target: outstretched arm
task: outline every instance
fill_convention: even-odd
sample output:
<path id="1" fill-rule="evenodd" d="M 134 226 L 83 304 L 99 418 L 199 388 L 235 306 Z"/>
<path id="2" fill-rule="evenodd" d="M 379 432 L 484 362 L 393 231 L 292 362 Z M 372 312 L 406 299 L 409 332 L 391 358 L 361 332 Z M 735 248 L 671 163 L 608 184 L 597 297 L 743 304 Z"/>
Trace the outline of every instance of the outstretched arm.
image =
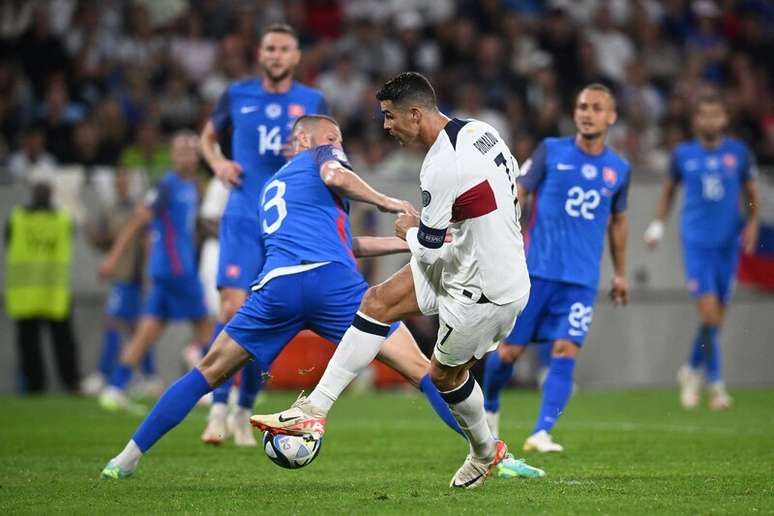
<path id="1" fill-rule="evenodd" d="M 344 166 L 339 161 L 329 160 L 323 164 L 320 170 L 320 175 L 324 183 L 336 193 L 349 199 L 373 205 L 382 211 L 392 213 L 403 213 L 418 214 L 412 203 L 387 196 L 377 191 L 356 174 Z"/>
<path id="2" fill-rule="evenodd" d="M 375 257 L 406 252 L 410 251 L 407 243 L 402 239 L 395 237 L 382 237 L 364 236 L 353 238 L 353 252 L 356 257 L 360 258 Z"/>

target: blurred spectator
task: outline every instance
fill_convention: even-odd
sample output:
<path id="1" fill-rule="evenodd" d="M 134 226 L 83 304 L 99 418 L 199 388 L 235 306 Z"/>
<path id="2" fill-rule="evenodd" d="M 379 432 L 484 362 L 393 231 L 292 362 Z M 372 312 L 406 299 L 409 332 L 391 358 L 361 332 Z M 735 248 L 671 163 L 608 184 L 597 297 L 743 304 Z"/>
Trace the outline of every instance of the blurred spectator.
<path id="1" fill-rule="evenodd" d="M 73 133 L 73 141 L 72 152 L 69 157 L 63 164 L 76 164 L 84 166 L 87 174 L 91 174 L 94 167 L 115 165 L 117 161 L 117 156 L 111 155 L 108 149 L 102 145 L 102 140 L 100 131 L 100 127 L 96 125 L 94 121 L 87 119 L 78 123 L 75 127 Z"/>
<path id="2" fill-rule="evenodd" d="M 597 57 L 597 62 L 603 75 L 617 83 L 623 82 L 626 66 L 634 60 L 635 56 L 634 46 L 629 36 L 615 27 L 610 11 L 607 6 L 601 6 L 596 13 L 594 24 L 589 32 L 588 37 L 595 49 Z"/>
<path id="3" fill-rule="evenodd" d="M 149 13 L 145 5 L 134 3 L 129 5 L 126 21 L 126 32 L 118 41 L 115 51 L 116 58 L 120 64 L 148 68 L 155 68 L 161 61 L 164 42 L 162 38 L 153 32 Z"/>
<path id="4" fill-rule="evenodd" d="M 198 94 L 207 102 L 214 104 L 225 90 L 228 84 L 245 77 L 249 72 L 249 64 L 253 56 L 252 50 L 247 48 L 241 38 L 237 35 L 232 34 L 225 37 L 221 43 L 218 56 L 215 63 L 215 69 L 210 71 L 200 85 Z"/>
<path id="5" fill-rule="evenodd" d="M 362 18 L 355 21 L 354 26 L 337 44 L 339 52 L 352 54 L 355 67 L 359 70 L 373 76 L 389 76 L 399 72 L 403 64 L 401 49 L 393 39 L 386 37 L 382 26 L 374 23 L 368 18 Z"/>
<path id="6" fill-rule="evenodd" d="M 631 110 L 641 110 L 647 124 L 653 124 L 658 122 L 662 117 L 664 110 L 664 102 L 659 92 L 650 82 L 647 67 L 642 61 L 634 61 L 627 66 L 626 73 L 626 80 L 622 88 L 620 97 L 621 103 L 619 107 L 621 112 L 628 115 Z"/>
<path id="7" fill-rule="evenodd" d="M 84 117 L 84 108 L 80 105 L 71 101 L 65 82 L 60 78 L 53 78 L 49 83 L 45 101 L 39 108 L 38 113 L 46 132 L 47 150 L 61 163 L 72 163 L 73 150 L 72 145 L 72 136 L 74 125 Z"/>
<path id="8" fill-rule="evenodd" d="M 92 118 L 94 122 L 100 130 L 100 146 L 111 164 L 117 163 L 123 149 L 126 144 L 129 135 L 125 120 L 119 104 L 115 99 L 108 97 L 101 101 L 94 110 L 94 114 Z"/>
<path id="9" fill-rule="evenodd" d="M 40 393 L 45 389 L 46 381 L 40 340 L 42 327 L 47 326 L 51 335 L 55 358 L 61 382 L 69 392 L 77 392 L 79 381 L 77 349 L 72 329 L 71 311 L 70 271 L 72 263 L 72 251 L 73 223 L 69 214 L 64 211 L 55 209 L 52 203 L 52 189 L 49 183 L 39 180 L 33 184 L 31 201 L 27 206 L 14 208 L 5 230 L 6 254 L 6 276 L 5 303 L 8 314 L 16 323 L 16 338 L 17 350 L 20 358 L 21 386 L 23 392 Z"/>
<path id="10" fill-rule="evenodd" d="M 696 18 L 695 28 L 690 31 L 687 40 L 689 52 L 695 53 L 700 57 L 702 65 L 702 77 L 711 82 L 719 83 L 723 78 L 723 71 L 722 62 L 727 52 L 727 45 L 719 32 L 717 24 L 720 11 L 712 0 L 695 0 L 692 5 L 692 10 Z"/>
<path id="11" fill-rule="evenodd" d="M 344 52 L 336 58 L 333 69 L 320 75 L 316 85 L 323 93 L 334 117 L 341 121 L 359 114 L 360 106 L 354 99 L 359 99 L 367 87 L 367 78 L 360 72 L 354 68 L 351 54 Z"/>
<path id="12" fill-rule="evenodd" d="M 42 5 L 35 8 L 32 14 L 31 26 L 18 41 L 16 54 L 23 66 L 26 74 L 31 83 L 37 97 L 42 97 L 47 84 L 47 80 L 51 75 L 65 73 L 69 67 L 69 60 L 63 42 L 50 31 L 49 17 Z"/>
<path id="13" fill-rule="evenodd" d="M 176 73 L 172 73 L 166 82 L 165 88 L 160 94 L 158 103 L 162 127 L 165 132 L 169 133 L 186 128 L 194 128 L 199 109 L 199 103 L 195 96 L 189 91 L 187 83 L 182 76 Z"/>
<path id="14" fill-rule="evenodd" d="M 496 130 L 504 141 L 510 141 L 511 131 L 508 121 L 499 111 L 489 108 L 483 104 L 482 94 L 478 83 L 470 82 L 460 86 L 457 91 L 457 95 L 455 99 L 456 109 L 453 115 L 457 118 L 464 119 L 474 118 L 489 124 Z"/>
<path id="15" fill-rule="evenodd" d="M 8 168 L 11 175 L 14 180 L 18 181 L 22 180 L 27 181 L 31 170 L 41 168 L 53 169 L 56 164 L 55 158 L 45 150 L 45 133 L 43 128 L 39 125 L 32 125 L 25 129 L 22 141 L 21 148 L 10 155 L 8 161 Z"/>
<path id="16" fill-rule="evenodd" d="M 199 14 L 191 12 L 180 21 L 183 28 L 180 35 L 173 38 L 170 47 L 170 56 L 174 64 L 182 69 L 190 81 L 201 81 L 212 69 L 217 53 L 217 46 L 212 40 L 204 39 L 204 31 L 203 22 Z"/>
<path id="17" fill-rule="evenodd" d="M 162 137 L 158 124 L 149 121 L 140 124 L 135 131 L 134 140 L 123 152 L 120 158 L 120 165 L 131 170 L 141 170 L 152 182 L 160 178 L 171 165 L 169 150 L 168 146 Z"/>
<path id="18" fill-rule="evenodd" d="M 440 51 L 436 42 L 423 37 L 423 18 L 417 11 L 408 10 L 396 13 L 395 24 L 403 53 L 403 69 L 417 71 L 426 74 L 431 74 L 437 71 L 440 65 Z"/>
<path id="19" fill-rule="evenodd" d="M 99 25 L 99 17 L 96 5 L 92 2 L 82 2 L 79 7 L 74 19 L 74 24 L 65 35 L 65 43 L 69 54 L 74 63 L 73 80 L 77 87 L 81 97 L 93 104 L 105 93 L 107 86 L 107 78 L 110 71 L 110 59 L 113 53 L 115 37 Z"/>

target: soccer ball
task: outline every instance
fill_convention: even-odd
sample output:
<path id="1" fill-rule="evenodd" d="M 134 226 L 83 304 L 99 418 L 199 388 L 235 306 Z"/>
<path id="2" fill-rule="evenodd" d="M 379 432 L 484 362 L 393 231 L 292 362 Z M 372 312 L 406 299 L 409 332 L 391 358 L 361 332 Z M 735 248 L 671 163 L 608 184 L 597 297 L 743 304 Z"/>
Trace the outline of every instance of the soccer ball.
<path id="1" fill-rule="evenodd" d="M 274 435 L 267 431 L 263 435 L 263 445 L 264 451 L 267 457 L 278 466 L 289 469 L 295 469 L 304 467 L 310 464 L 318 455 L 322 444 L 322 439 L 318 440 L 297 436 L 280 434 Z"/>

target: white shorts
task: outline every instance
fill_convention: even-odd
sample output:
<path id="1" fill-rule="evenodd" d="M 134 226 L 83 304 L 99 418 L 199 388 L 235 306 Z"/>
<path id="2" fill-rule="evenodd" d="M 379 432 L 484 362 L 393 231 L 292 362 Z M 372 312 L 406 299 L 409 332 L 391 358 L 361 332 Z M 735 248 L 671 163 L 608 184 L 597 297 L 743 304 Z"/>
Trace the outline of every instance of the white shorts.
<path id="1" fill-rule="evenodd" d="M 422 266 L 413 257 L 410 263 L 418 306 L 424 315 L 439 314 L 439 329 L 434 352 L 436 360 L 445 366 L 454 367 L 467 363 L 473 358 L 480 359 L 487 353 L 495 349 L 500 341 L 510 333 L 518 316 L 526 305 L 529 297 L 528 293 L 521 298 L 505 305 L 499 305 L 489 302 L 479 304 L 472 300 L 460 300 L 448 294 L 441 286 L 442 263 L 438 262 L 431 266 Z"/>

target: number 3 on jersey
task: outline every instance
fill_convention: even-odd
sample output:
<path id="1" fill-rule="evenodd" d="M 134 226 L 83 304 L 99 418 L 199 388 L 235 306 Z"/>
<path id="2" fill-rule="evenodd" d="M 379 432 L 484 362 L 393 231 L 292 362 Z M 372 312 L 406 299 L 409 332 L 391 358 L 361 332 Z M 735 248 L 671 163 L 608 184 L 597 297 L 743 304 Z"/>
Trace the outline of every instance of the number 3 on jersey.
<path id="1" fill-rule="evenodd" d="M 582 217 L 587 220 L 594 220 L 594 215 L 593 210 L 599 206 L 601 199 L 599 192 L 592 190 L 584 191 L 581 187 L 575 186 L 568 191 L 568 197 L 565 204 L 565 209 L 568 214 L 573 217 Z"/>
<path id="2" fill-rule="evenodd" d="M 271 234 L 278 230 L 281 226 L 283 221 L 287 215 L 287 206 L 284 197 L 286 190 L 286 183 L 275 179 L 267 185 L 264 191 L 262 202 L 263 218 L 262 228 L 265 234 Z M 268 212 L 273 209 L 277 211 L 276 220 L 270 224 L 267 223 Z"/>

